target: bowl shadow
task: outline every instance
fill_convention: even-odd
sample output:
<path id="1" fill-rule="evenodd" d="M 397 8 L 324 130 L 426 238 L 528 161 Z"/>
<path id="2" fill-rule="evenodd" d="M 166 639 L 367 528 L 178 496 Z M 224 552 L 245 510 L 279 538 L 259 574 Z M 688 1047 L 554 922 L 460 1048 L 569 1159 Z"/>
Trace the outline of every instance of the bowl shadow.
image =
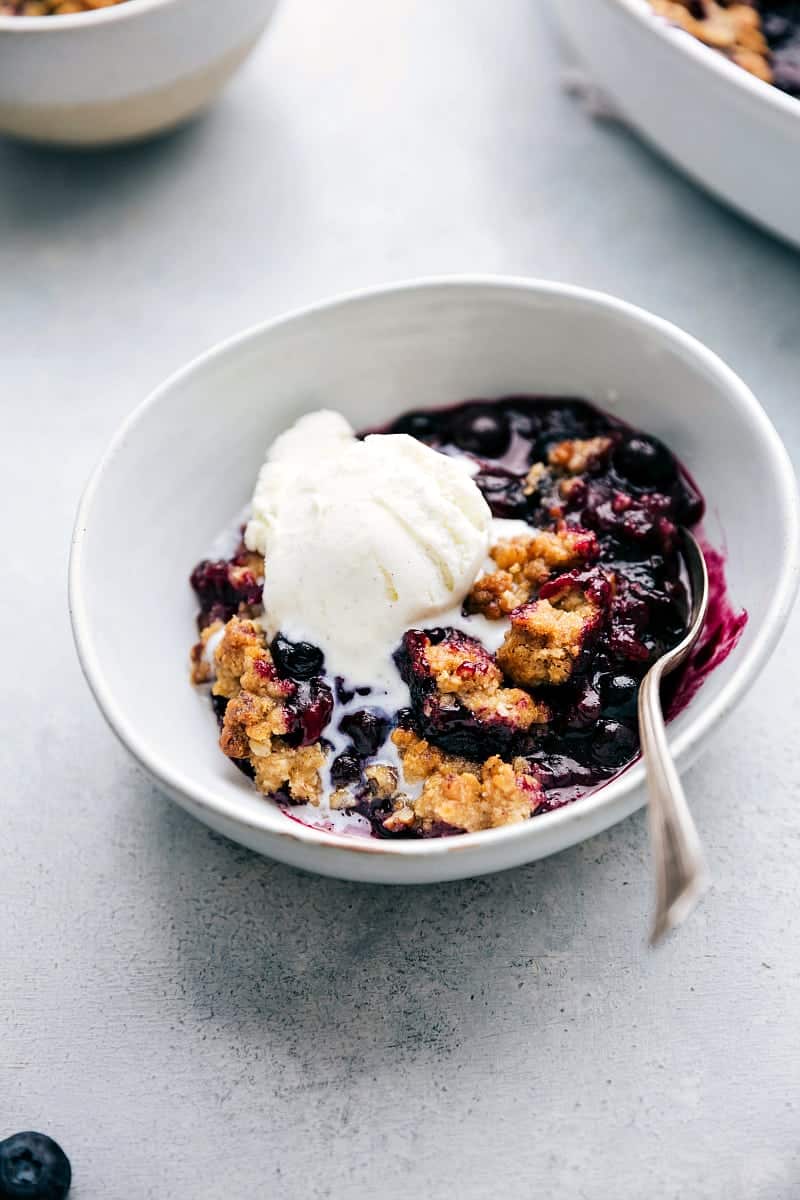
<path id="1" fill-rule="evenodd" d="M 620 922 L 620 890 L 626 891 L 625 917 L 635 944 L 643 946 L 650 885 L 645 828 L 642 813 L 590 841 L 533 864 L 504 873 L 446 884 L 409 887 L 354 884 L 306 874 L 266 859 L 204 828 L 153 790 L 158 812 L 155 828 L 161 867 L 155 873 L 160 891 L 150 911 L 159 917 L 151 936 L 168 942 L 163 951 L 193 1012 L 249 1043 L 278 1042 L 304 1075 L 376 1073 L 389 1055 L 405 1058 L 448 1056 L 476 1038 L 489 1037 L 519 1004 L 519 990 L 527 986 L 534 1003 L 529 1007 L 530 1033 L 564 1018 L 535 1002 L 565 989 L 574 971 L 590 991 L 594 974 L 608 972 L 607 948 L 596 931 Z"/>

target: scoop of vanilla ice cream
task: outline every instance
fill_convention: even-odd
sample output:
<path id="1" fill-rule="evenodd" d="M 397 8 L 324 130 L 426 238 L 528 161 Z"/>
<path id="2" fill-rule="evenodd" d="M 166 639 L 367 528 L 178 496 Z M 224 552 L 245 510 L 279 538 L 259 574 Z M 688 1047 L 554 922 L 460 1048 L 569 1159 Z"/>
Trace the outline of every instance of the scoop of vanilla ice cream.
<path id="1" fill-rule="evenodd" d="M 308 640 L 323 649 L 328 672 L 356 684 L 373 684 L 391 690 L 397 678 L 391 656 L 403 633 L 459 606 L 479 573 L 488 552 L 492 516 L 464 461 L 444 456 L 406 435 L 371 435 L 361 442 L 341 415 L 322 410 L 305 416 L 275 441 L 260 472 L 245 537 L 247 546 L 265 555 L 264 623 L 271 637 L 279 631 L 292 640 Z"/>

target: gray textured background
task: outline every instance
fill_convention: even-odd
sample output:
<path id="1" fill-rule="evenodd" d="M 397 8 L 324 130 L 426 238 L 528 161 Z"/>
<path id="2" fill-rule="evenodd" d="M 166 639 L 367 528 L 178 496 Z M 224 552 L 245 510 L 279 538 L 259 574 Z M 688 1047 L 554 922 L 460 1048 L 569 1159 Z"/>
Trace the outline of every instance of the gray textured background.
<path id="1" fill-rule="evenodd" d="M 800 662 L 797 619 L 763 678 L 687 777 L 717 886 L 689 926 L 655 955 L 643 945 L 651 885 L 642 815 L 585 845 L 500 877 L 416 890 L 359 887 L 303 876 L 220 840 L 160 796 L 107 732 L 79 675 L 66 617 L 65 575 L 69 534 L 80 487 L 119 421 L 168 371 L 239 328 L 331 292 L 425 272 L 498 271 L 555 277 L 613 291 L 679 322 L 723 354 L 760 395 L 795 457 L 799 447 L 800 258 L 716 206 L 618 127 L 592 124 L 559 89 L 554 42 L 536 2 L 471 0 L 286 0 L 270 34 L 209 119 L 159 144 L 98 157 L 70 157 L 0 144 L 0 367 L 2 390 L 0 501 L 4 527 L 0 878 L 0 1135 L 31 1125 L 54 1133 L 73 1157 L 76 1200 L 249 1200 L 253 1197 L 557 1196 L 566 1200 L 789 1199 L 800 1195 L 797 865 L 800 793 L 795 689 Z"/>

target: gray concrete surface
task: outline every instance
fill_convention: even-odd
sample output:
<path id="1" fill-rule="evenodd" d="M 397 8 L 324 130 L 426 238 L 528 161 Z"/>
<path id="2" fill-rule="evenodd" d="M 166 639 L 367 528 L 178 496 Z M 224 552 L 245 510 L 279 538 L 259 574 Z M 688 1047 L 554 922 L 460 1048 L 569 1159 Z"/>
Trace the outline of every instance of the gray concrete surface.
<path id="1" fill-rule="evenodd" d="M 642 815 L 585 845 L 503 876 L 420 890 L 381 890 L 304 877 L 215 837 L 161 797 L 110 736 L 82 682 L 71 643 L 64 596 L 68 538 L 81 485 L 120 420 L 169 370 L 240 327 L 336 291 L 420 273 L 468 270 L 546 275 L 610 290 L 682 323 L 727 358 L 759 394 L 795 456 L 800 448 L 800 258 L 701 195 L 622 129 L 591 123 L 559 89 L 553 37 L 533 0 L 286 1 L 269 37 L 208 119 L 158 145 L 82 158 L 0 144 L 0 505 L 4 529 L 0 869 L 0 1135 L 32 1125 L 57 1135 L 73 1159 L 75 1200 L 249 1200 L 253 1197 L 558 1197 L 562 1200 L 790 1200 L 800 1194 L 800 1042 L 798 880 L 800 777 L 795 690 L 800 661 L 797 618 L 763 677 L 687 778 L 716 886 L 688 928 L 656 954 L 643 944 L 651 887 Z"/>

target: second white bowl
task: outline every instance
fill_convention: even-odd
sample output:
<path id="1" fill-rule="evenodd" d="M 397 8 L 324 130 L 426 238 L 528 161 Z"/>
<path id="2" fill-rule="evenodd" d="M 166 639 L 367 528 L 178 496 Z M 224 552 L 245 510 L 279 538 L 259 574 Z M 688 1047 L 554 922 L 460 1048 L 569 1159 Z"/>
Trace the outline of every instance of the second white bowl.
<path id="1" fill-rule="evenodd" d="M 736 209 L 778 234 L 800 245 L 800 101 L 759 80 L 681 30 L 657 17 L 646 0 L 552 0 L 552 11 L 566 39 L 591 77 L 611 98 L 629 123 L 694 179 Z"/>
<path id="2" fill-rule="evenodd" d="M 121 4 L 87 13 L 47 17 L 0 16 L 0 133 L 38 142 L 71 146 L 100 146 L 141 139 L 177 126 L 209 104 L 254 46 L 272 14 L 278 0 L 235 0 L 231 4 L 213 0 L 129 0 Z"/>
<path id="3" fill-rule="evenodd" d="M 187 574 L 248 500 L 268 442 L 303 412 L 324 406 L 340 409 L 356 427 L 375 426 L 410 408 L 527 391 L 586 397 L 668 442 L 694 475 L 709 501 L 708 531 L 713 542 L 725 541 L 731 595 L 750 615 L 740 643 L 669 728 L 670 743 L 681 767 L 698 752 L 710 731 L 744 693 L 775 645 L 797 584 L 797 498 L 791 466 L 776 433 L 749 390 L 715 355 L 677 328 L 620 301 L 576 288 L 540 282 L 475 278 L 425 282 L 351 296 L 269 323 L 215 349 L 168 380 L 127 421 L 99 466 L 82 502 L 75 530 L 70 582 L 73 627 L 84 671 L 107 720 L 134 756 L 181 805 L 225 835 L 281 860 L 322 873 L 359 880 L 412 883 L 463 877 L 508 867 L 548 854 L 590 836 L 632 812 L 644 802 L 643 769 L 639 763 L 587 798 L 519 825 L 449 838 L 402 842 L 339 836 L 300 825 L 262 797 L 221 753 L 208 700 L 191 692 L 186 651 L 193 638 L 195 606 Z"/>

